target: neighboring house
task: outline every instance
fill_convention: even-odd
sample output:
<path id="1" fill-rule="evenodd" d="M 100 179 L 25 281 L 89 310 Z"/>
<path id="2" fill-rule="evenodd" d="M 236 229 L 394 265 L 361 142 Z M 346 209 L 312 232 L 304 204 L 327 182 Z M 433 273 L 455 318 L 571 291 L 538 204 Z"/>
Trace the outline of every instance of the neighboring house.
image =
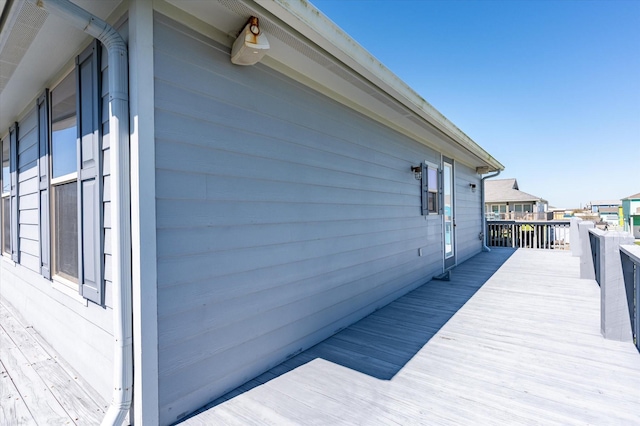
<path id="1" fill-rule="evenodd" d="M 115 402 L 108 415 L 120 422 L 133 392 L 135 423 L 169 424 L 325 338 L 481 251 L 481 175 L 504 167 L 421 98 L 305 0 L 244 1 L 78 0 L 79 10 L 63 0 L 39 0 L 48 12 L 29 1 L 15 0 L 4 4 L 0 43 L 0 135 L 2 146 L 2 249 L 0 294 L 96 391 Z M 259 18 L 262 42 L 266 36 L 271 47 L 261 62 L 248 67 L 230 63 L 231 44 L 252 15 Z M 118 33 L 85 13 L 84 9 L 112 24 Z"/>
<path id="2" fill-rule="evenodd" d="M 618 225 L 620 221 L 620 216 L 622 208 L 622 202 L 619 200 L 598 200 L 596 201 L 592 201 L 586 205 L 586 209 L 589 210 L 594 214 L 598 216 L 600 222 L 612 225 Z"/>
<path id="3" fill-rule="evenodd" d="M 640 238 L 640 193 L 639 193 L 621 199 L 623 212 L 622 215 L 624 230 L 633 234 L 635 238 Z"/>
<path id="4" fill-rule="evenodd" d="M 605 213 L 614 211 L 617 212 L 622 203 L 621 200 L 598 200 L 596 201 L 590 201 L 585 208 L 590 209 L 592 213 Z"/>
<path id="5" fill-rule="evenodd" d="M 548 202 L 544 199 L 519 190 L 518 184 L 516 179 L 485 180 L 485 210 L 488 219 L 501 220 L 515 220 L 524 219 L 529 220 L 533 219 L 542 220 L 546 220 L 547 216 Z"/>
<path id="6" fill-rule="evenodd" d="M 557 207 L 548 206 L 547 211 L 552 213 L 553 220 L 563 220 L 570 219 L 573 215 L 574 211 L 569 209 Z"/>
<path id="7" fill-rule="evenodd" d="M 601 207 L 598 212 L 599 217 L 601 221 L 611 225 L 619 225 L 619 211 L 621 207 Z"/>

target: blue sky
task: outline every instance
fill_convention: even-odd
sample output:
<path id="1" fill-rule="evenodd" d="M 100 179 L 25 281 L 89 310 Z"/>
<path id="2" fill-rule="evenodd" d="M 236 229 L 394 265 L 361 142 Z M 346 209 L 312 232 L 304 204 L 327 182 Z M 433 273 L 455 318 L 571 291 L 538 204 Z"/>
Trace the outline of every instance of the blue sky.
<path id="1" fill-rule="evenodd" d="M 311 0 L 313 4 L 506 167 L 500 178 L 516 177 L 521 190 L 547 199 L 553 206 L 571 208 L 583 206 L 593 200 L 618 199 L 640 192 L 640 0 L 545 0 L 498 0 Z"/>

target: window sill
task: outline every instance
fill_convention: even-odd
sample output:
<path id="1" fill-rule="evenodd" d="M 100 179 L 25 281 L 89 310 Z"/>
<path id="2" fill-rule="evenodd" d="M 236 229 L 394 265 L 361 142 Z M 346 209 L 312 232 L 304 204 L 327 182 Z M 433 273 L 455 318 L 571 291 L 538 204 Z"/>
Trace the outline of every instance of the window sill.
<path id="1" fill-rule="evenodd" d="M 12 259 L 10 254 L 9 254 L 4 253 L 0 254 L 0 259 L 1 257 L 2 261 L 7 263 L 10 265 L 15 267 L 16 265 L 16 264 Z"/>
<path id="2" fill-rule="evenodd" d="M 52 287 L 68 296 L 74 300 L 80 303 L 85 306 L 88 306 L 87 300 L 80 295 L 78 291 L 78 284 L 74 283 L 59 276 L 54 276 L 52 280 Z"/>

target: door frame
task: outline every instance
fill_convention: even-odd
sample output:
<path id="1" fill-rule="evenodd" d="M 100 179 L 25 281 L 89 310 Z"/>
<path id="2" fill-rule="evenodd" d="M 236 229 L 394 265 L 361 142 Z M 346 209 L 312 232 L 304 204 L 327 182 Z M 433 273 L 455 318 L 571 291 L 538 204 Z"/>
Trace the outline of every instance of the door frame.
<path id="1" fill-rule="evenodd" d="M 442 221 L 443 236 L 442 240 L 443 248 L 443 262 L 445 271 L 456 266 L 456 216 L 455 163 L 453 159 L 442 156 Z M 448 181 L 450 194 L 449 201 L 449 208 L 451 220 L 447 222 L 447 206 L 446 202 L 447 198 L 447 177 L 449 178 Z M 447 229 L 450 228 L 450 236 L 451 252 L 447 254 Z M 447 176 L 447 168 L 450 168 L 450 176 Z"/>

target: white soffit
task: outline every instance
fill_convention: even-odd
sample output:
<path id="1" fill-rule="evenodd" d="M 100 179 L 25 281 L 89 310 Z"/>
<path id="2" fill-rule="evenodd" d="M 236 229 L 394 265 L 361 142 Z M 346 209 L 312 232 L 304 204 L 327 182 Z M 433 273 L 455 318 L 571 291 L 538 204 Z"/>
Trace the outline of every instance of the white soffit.
<path id="1" fill-rule="evenodd" d="M 504 168 L 494 159 L 405 84 L 326 18 L 319 25 L 326 24 L 326 32 L 334 38 L 343 37 L 356 54 L 365 58 L 350 58 L 348 54 L 336 48 L 332 41 L 309 28 L 306 23 L 283 7 L 279 6 L 277 1 L 263 2 L 232 0 L 189 0 L 167 0 L 170 4 L 203 21 L 230 37 L 226 41 L 230 47 L 238 31 L 251 15 L 259 17 L 262 28 L 268 36 L 271 48 L 263 62 L 272 67 L 282 71 L 286 70 L 298 80 L 359 111 L 471 167 L 489 166 L 491 170 Z M 366 61 L 377 64 L 383 71 L 384 79 L 376 76 L 366 66 L 359 64 Z M 291 26 L 292 21 L 296 23 L 301 32 Z M 266 10 L 267 6 L 276 11 L 277 15 Z M 314 8 L 305 4 L 301 8 Z"/>
<path id="2" fill-rule="evenodd" d="M 91 38 L 82 31 L 72 27 L 63 20 L 44 11 L 29 0 L 17 0 L 12 3 L 8 2 L 10 9 L 0 32 L 0 112 L 0 134 L 5 131 L 40 93 L 73 59 L 83 45 L 88 43 Z M 104 19 L 117 7 L 121 0 L 80 0 L 73 3 Z"/>

